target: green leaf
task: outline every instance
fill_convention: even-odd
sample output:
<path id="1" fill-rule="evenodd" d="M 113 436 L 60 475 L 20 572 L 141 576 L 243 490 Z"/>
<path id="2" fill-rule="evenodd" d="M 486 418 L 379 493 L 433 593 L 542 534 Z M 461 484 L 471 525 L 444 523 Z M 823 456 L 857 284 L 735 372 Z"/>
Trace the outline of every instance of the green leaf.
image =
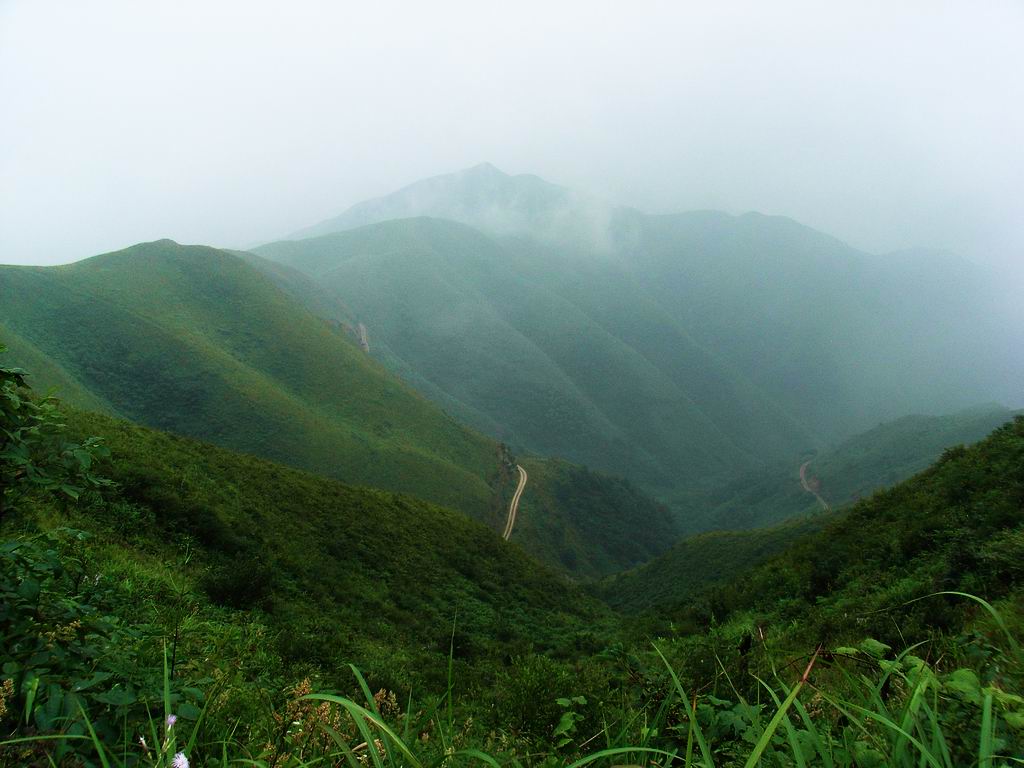
<path id="1" fill-rule="evenodd" d="M 40 585 L 37 580 L 30 578 L 26 578 L 18 585 L 18 595 L 25 600 L 30 601 L 37 599 L 40 593 Z"/>
<path id="2" fill-rule="evenodd" d="M 982 699 L 980 682 L 977 676 L 971 669 L 958 669 L 949 675 L 943 686 L 945 690 L 960 694 L 963 699 L 975 704 L 981 704 Z"/>
<path id="3" fill-rule="evenodd" d="M 891 650 L 891 646 L 885 644 L 871 638 L 867 638 L 860 643 L 859 648 L 867 654 L 876 658 L 884 658 Z"/>
<path id="4" fill-rule="evenodd" d="M 99 702 L 119 707 L 128 706 L 137 702 L 137 697 L 135 693 L 120 686 L 116 686 L 109 691 L 91 697 Z"/>
<path id="5" fill-rule="evenodd" d="M 86 690 L 91 687 L 112 677 L 112 673 L 106 672 L 96 672 L 91 678 L 74 683 L 72 687 L 72 691 L 81 691 Z"/>

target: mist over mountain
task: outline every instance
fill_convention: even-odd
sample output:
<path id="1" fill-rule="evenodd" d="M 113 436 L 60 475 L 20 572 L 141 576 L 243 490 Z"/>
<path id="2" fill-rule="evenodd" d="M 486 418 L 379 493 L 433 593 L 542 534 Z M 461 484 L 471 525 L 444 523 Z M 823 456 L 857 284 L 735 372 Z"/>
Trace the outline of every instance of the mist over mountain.
<path id="1" fill-rule="evenodd" d="M 628 221 L 638 214 L 630 209 L 612 206 L 594 197 L 546 181 L 535 175 L 523 174 L 511 176 L 486 162 L 462 171 L 421 180 L 388 195 L 356 204 L 338 216 L 291 234 L 288 240 L 314 237 L 390 220 L 428 216 L 460 222 L 498 236 L 527 236 L 573 248 L 584 247 L 597 253 L 604 253 L 616 247 L 618 238 L 629 231 Z"/>
<path id="2" fill-rule="evenodd" d="M 909 412 L 946 412 L 988 401 L 1019 402 L 1020 347 L 1013 340 L 1012 316 L 976 309 L 995 306 L 1000 289 L 992 276 L 951 255 L 916 250 L 881 256 L 862 253 L 829 236 L 781 217 L 700 212 L 654 216 L 606 205 L 532 176 L 510 176 L 487 164 L 413 184 L 255 252 L 305 273 L 350 309 L 374 337 L 371 353 L 449 411 L 505 441 L 629 476 L 683 509 L 696 489 L 711 487 L 729 477 L 840 439 Z"/>
<path id="3" fill-rule="evenodd" d="M 0 331 L 14 361 L 32 371 L 30 381 L 40 392 L 53 391 L 71 403 L 269 459 L 350 483 L 406 493 L 448 507 L 501 531 L 515 484 L 513 458 L 507 449 L 447 415 L 364 353 L 340 322 L 327 323 L 309 310 L 345 313 L 344 307 L 283 266 L 263 264 L 273 278 L 302 294 L 306 303 L 294 300 L 238 255 L 207 247 L 182 245 L 164 240 L 94 257 L 65 267 L 0 267 Z M 615 477 L 598 476 L 565 463 L 519 455 L 534 477 L 515 541 L 537 557 L 578 574 L 597 575 L 635 564 L 666 547 L 676 531 L 665 508 Z M 641 524 L 648 535 L 627 538 L 626 531 Z"/>
<path id="4" fill-rule="evenodd" d="M 1007 768 L 1024 757 L 1024 52 L 1024 4 L 904 2 L 494 3 L 181 0 L 172 3 L 0 1 L 0 767 L 207 768 L 621 768 Z"/>

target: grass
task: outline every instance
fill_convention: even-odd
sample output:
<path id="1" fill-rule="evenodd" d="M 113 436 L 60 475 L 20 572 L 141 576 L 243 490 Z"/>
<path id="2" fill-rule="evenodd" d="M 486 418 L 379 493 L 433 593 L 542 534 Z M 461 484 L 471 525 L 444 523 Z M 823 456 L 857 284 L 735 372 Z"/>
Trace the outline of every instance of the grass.
<path id="1" fill-rule="evenodd" d="M 781 554 L 681 603 L 621 621 L 575 586 L 465 516 L 406 497 L 359 488 L 102 416 L 70 412 L 66 437 L 105 434 L 113 463 L 98 468 L 115 481 L 71 499 L 30 492 L 5 513 L 0 559 L 0 627 L 7 652 L 0 673 L 2 759 L 21 765 L 146 765 L 191 742 L 188 757 L 203 766 L 424 765 L 459 764 L 581 766 L 589 764 L 915 766 L 1006 765 L 1024 750 L 1024 685 L 1020 643 L 1024 490 L 1024 416 L 975 445 L 947 450 L 932 469 L 852 507 L 819 532 L 799 537 Z M 169 748 L 157 756 L 135 747 L 139 735 Z M 165 716 L 178 716 L 171 746 Z"/>
<path id="2" fill-rule="evenodd" d="M 707 529 L 746 529 L 773 525 L 785 520 L 819 514 L 821 510 L 816 499 L 804 491 L 798 480 L 798 464 L 810 459 L 809 476 L 819 481 L 821 494 L 834 509 L 847 505 L 906 479 L 926 469 L 950 446 L 976 442 L 1013 418 L 1014 412 L 1001 406 L 991 405 L 978 407 L 943 416 L 908 416 L 884 423 L 827 448 L 766 467 L 756 472 L 739 476 L 711 492 L 693 494 L 685 504 L 689 511 L 683 522 L 689 532 Z"/>
<path id="3" fill-rule="evenodd" d="M 0 328 L 10 334 L 13 362 L 31 370 L 30 382 L 39 392 L 54 387 L 70 403 L 105 411 L 145 425 L 199 439 L 350 483 L 409 494 L 459 511 L 500 531 L 504 524 L 507 501 L 515 484 L 502 460 L 505 450 L 495 441 L 465 427 L 362 352 L 344 330 L 316 316 L 236 254 L 161 240 L 63 267 L 0 267 Z M 633 512 L 600 538 L 591 537 L 575 549 L 580 574 L 628 563 L 613 553 L 626 531 L 653 511 L 650 526 L 667 530 L 658 507 L 633 489 Z M 585 524 L 552 493 L 535 509 L 566 529 L 571 539 L 586 538 Z M 562 569 L 565 561 L 525 530 L 516 542 Z M 570 480 L 572 467 L 556 463 L 547 473 L 555 486 Z M 275 268 L 274 278 L 306 284 L 309 280 L 284 268 Z M 308 306 L 321 311 L 332 299 L 306 292 Z M 590 496 L 615 486 L 595 480 Z M 659 551 L 660 541 L 632 557 L 645 557 Z"/>
<path id="4" fill-rule="evenodd" d="M 647 610 L 660 628 L 667 617 L 683 626 L 700 625 L 755 611 L 785 623 L 796 619 L 832 633 L 854 621 L 849 616 L 909 600 L 917 594 L 953 589 L 999 595 L 1019 578 L 1019 570 L 1010 563 L 1020 555 L 1021 515 L 1024 504 L 1024 417 L 1018 416 L 975 445 L 949 447 L 931 468 L 891 488 L 877 493 L 833 515 L 746 533 L 706 534 L 682 541 L 660 558 L 602 585 L 616 607 L 633 612 Z M 894 644 L 900 640 L 892 622 L 874 616 L 861 620 L 881 639 Z M 935 624 L 956 619 L 954 610 L 933 607 L 931 617 L 922 616 L 919 605 L 914 621 Z M 727 578 L 730 569 L 745 576 Z"/>
<path id="5" fill-rule="evenodd" d="M 465 726 L 454 713 L 450 692 L 428 704 L 409 697 L 404 707 L 381 692 L 375 695 L 359 670 L 351 667 L 359 697 L 300 690 L 289 703 L 276 740 L 263 746 L 238 741 L 229 730 L 212 733 L 203 727 L 203 715 L 192 725 L 167 725 L 172 714 L 169 673 L 165 655 L 163 716 L 149 719 L 147 748 L 134 743 L 117 747 L 104 743 L 86 718 L 87 733 L 77 737 L 57 737 L 92 743 L 80 752 L 108 768 L 140 765 L 167 768 L 178 749 L 198 766 L 250 765 L 260 768 L 305 768 L 316 765 L 386 768 L 471 765 L 504 766 L 546 765 L 573 768 L 628 764 L 709 768 L 762 765 L 897 768 L 1020 765 L 1013 752 L 1023 746 L 1020 718 L 1024 718 L 1024 699 L 1002 689 L 1008 683 L 1020 683 L 1024 662 L 1017 639 L 1008 631 L 1001 646 L 1000 677 L 985 686 L 969 668 L 946 670 L 915 655 L 921 646 L 910 647 L 890 659 L 879 655 L 876 645 L 814 653 L 799 672 L 774 671 L 769 679 L 759 681 L 765 704 L 747 702 L 737 691 L 732 701 L 688 691 L 665 654 L 656 646 L 652 649 L 665 674 L 663 687 L 643 712 L 617 712 L 621 722 L 643 715 L 642 737 L 631 742 L 619 722 L 604 721 L 595 733 L 573 731 L 575 738 L 546 743 L 539 752 L 495 751 L 491 740 Z M 972 595 L 957 596 L 982 603 L 995 623 L 1006 626 L 996 609 Z M 32 739 L 0 741 L 0 750 L 16 749 Z M 468 711 L 484 703 L 474 701 Z"/>
<path id="6" fill-rule="evenodd" d="M 539 454 L 562 456 L 577 463 L 634 479 L 648 490 L 688 487 L 746 466 L 762 450 L 782 448 L 794 453 L 813 439 L 699 345 L 669 315 L 643 295 L 627 275 L 565 260 L 563 254 L 530 251 L 524 244 L 499 242 L 467 226 L 437 219 L 418 218 L 390 221 L 311 239 L 270 244 L 255 250 L 259 255 L 304 271 L 370 327 L 375 356 L 460 418 L 510 444 Z"/>

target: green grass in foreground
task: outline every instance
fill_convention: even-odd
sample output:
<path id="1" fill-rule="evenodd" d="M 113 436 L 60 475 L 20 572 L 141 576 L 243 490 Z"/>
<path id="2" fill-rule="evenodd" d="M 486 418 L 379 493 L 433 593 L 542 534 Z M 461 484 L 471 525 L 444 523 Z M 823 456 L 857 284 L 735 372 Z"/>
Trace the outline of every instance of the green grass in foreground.
<path id="1" fill-rule="evenodd" d="M 817 534 L 800 538 L 779 556 L 681 604 L 616 625 L 608 612 L 473 521 L 424 503 L 358 489 L 188 440 L 84 415 L 64 432 L 52 423 L 41 441 L 17 428 L 19 394 L 5 386 L 3 468 L 16 487 L 6 489 L 0 557 L 0 730 L 0 764 L 24 766 L 165 766 L 188 759 L 195 766 L 423 765 L 647 765 L 1010 766 L 1024 753 L 1024 676 L 1019 638 L 1024 621 L 1024 417 L 973 446 L 953 449 L 924 474 L 857 505 Z M 94 490 L 36 487 L 21 468 L 26 454 L 50 479 L 101 468 L 117 485 L 94 484 Z M 95 464 L 77 449 L 93 433 L 106 434 L 114 463 Z"/>
<path id="2" fill-rule="evenodd" d="M 442 695 L 399 700 L 394 692 L 381 689 L 375 693 L 357 668 L 351 667 L 356 695 L 313 689 L 307 679 L 291 689 L 285 703 L 271 715 L 276 728 L 258 741 L 238 737 L 248 724 L 215 721 L 215 708 L 231 697 L 231 691 L 217 690 L 211 696 L 186 688 L 197 702 L 182 702 L 166 652 L 146 718 L 132 723 L 135 731 L 110 737 L 98 730 L 79 699 L 65 719 L 71 725 L 50 736 L 23 736 L 0 741 L 0 757 L 26 765 L 100 765 L 105 768 L 251 765 L 260 768 L 303 768 L 316 765 L 384 768 L 471 765 L 558 765 L 745 766 L 917 767 L 1000 766 L 1019 764 L 1024 742 L 1024 698 L 1017 695 L 1024 663 L 1018 639 L 1008 630 L 1001 614 L 985 601 L 961 592 L 950 595 L 980 604 L 994 630 L 996 643 L 970 649 L 988 656 L 981 673 L 970 666 L 943 667 L 921 643 L 896 653 L 874 640 L 825 652 L 820 648 L 797 666 L 772 664 L 753 699 L 735 689 L 722 696 L 687 689 L 656 643 L 652 654 L 660 663 L 660 673 L 642 706 L 607 708 L 597 723 L 588 718 L 590 701 L 583 694 L 558 698 L 541 742 L 523 742 L 511 719 L 489 732 L 481 730 L 472 717 L 485 703 L 460 701 L 449 661 L 448 685 Z M 520 680 L 512 679 L 513 694 L 530 695 Z M 32 717 L 32 699 L 27 699 L 24 716 Z M 22 711 L 4 713 L 22 719 Z"/>

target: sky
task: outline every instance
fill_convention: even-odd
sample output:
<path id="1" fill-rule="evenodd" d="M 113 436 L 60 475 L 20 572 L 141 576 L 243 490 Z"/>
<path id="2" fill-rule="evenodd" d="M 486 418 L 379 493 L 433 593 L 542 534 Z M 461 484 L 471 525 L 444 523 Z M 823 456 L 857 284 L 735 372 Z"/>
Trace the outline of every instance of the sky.
<path id="1" fill-rule="evenodd" d="M 710 208 L 787 215 L 876 254 L 916 246 L 951 250 L 1013 276 L 1024 273 L 1024 2 L 663 2 L 389 2 L 214 0 L 52 2 L 45 0 L 0 0 L 0 263 L 58 264 L 157 238 L 238 248 L 272 240 L 421 178 L 489 161 L 509 173 L 528 173 L 654 213 Z"/>

